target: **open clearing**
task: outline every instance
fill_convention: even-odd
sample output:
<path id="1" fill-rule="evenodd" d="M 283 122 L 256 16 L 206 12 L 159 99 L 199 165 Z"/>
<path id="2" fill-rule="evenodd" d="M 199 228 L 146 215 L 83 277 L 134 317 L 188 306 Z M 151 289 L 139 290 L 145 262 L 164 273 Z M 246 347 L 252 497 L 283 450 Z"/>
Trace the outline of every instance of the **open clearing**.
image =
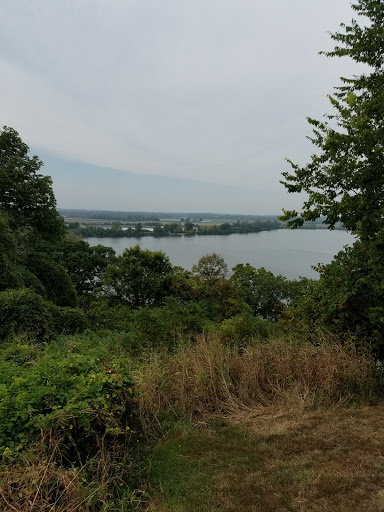
<path id="1" fill-rule="evenodd" d="M 169 435 L 157 445 L 153 456 L 150 479 L 155 500 L 148 509 L 152 512 L 195 512 L 199 511 L 248 512 L 303 511 L 326 512 L 373 512 L 384 511 L 384 407 L 340 408 L 311 412 L 282 412 L 259 410 L 253 413 L 248 412 L 225 419 L 216 419 L 191 427 L 180 428 Z"/>

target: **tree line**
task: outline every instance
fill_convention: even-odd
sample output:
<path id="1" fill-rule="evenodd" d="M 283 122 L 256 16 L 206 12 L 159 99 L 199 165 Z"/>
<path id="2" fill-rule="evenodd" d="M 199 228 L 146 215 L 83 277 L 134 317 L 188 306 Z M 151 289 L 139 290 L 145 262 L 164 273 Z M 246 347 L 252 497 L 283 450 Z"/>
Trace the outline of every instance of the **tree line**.
<path id="1" fill-rule="evenodd" d="M 78 222 L 69 223 L 68 227 L 74 234 L 85 238 L 90 237 L 109 237 L 113 238 L 118 237 L 141 237 L 145 236 L 162 237 L 178 235 L 194 236 L 215 235 L 228 235 L 236 233 L 244 234 L 247 233 L 257 233 L 263 231 L 269 231 L 285 227 L 281 222 L 272 220 L 264 221 L 256 220 L 254 221 L 239 221 L 231 223 L 225 223 L 218 225 L 202 225 L 193 223 L 189 221 L 184 223 L 169 223 L 165 224 L 155 223 L 151 223 L 151 229 L 147 229 L 147 225 L 140 223 L 126 227 L 118 222 L 113 222 L 110 228 L 106 228 L 94 225 L 82 225 Z"/>

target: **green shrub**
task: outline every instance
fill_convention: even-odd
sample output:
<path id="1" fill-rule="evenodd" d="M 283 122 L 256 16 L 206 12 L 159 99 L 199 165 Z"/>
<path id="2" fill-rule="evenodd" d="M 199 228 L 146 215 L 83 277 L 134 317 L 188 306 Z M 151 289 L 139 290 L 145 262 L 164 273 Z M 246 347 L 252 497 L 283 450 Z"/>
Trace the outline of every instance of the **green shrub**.
<path id="1" fill-rule="evenodd" d="M 126 337 L 108 334 L 102 337 L 91 333 L 81 336 L 63 336 L 48 344 L 33 345 L 22 341 L 4 343 L 0 347 L 0 510 L 31 510 L 31 502 L 36 510 L 85 510 L 94 512 L 104 510 L 122 510 L 121 492 L 123 488 L 127 507 L 140 500 L 139 483 L 142 468 L 140 450 L 141 430 L 136 415 L 137 406 L 131 374 L 132 363 L 125 354 Z"/>
<path id="2" fill-rule="evenodd" d="M 5 256 L 0 253 L 0 291 L 3 290 L 15 288 L 22 286 L 22 280 L 20 276 L 20 267 L 7 260 Z"/>
<path id="3" fill-rule="evenodd" d="M 97 329 L 102 329 L 128 331 L 130 327 L 130 321 L 132 310 L 130 306 L 113 303 L 111 300 L 103 298 L 92 303 L 87 313 L 87 315 L 92 326 Z"/>
<path id="4" fill-rule="evenodd" d="M 130 331 L 135 334 L 136 338 L 142 346 L 150 346 L 154 347 L 158 346 L 165 345 L 171 348 L 181 339 L 203 332 L 210 323 L 205 301 L 182 303 L 172 298 L 167 298 L 162 307 L 152 308 L 140 308 L 132 313 L 130 319 Z"/>
<path id="5" fill-rule="evenodd" d="M 29 289 L 21 288 L 23 289 L 9 290 L 0 292 L 0 340 L 6 339 L 14 335 L 25 333 L 35 338 L 42 340 L 48 338 L 52 333 L 54 329 L 54 323 L 49 304 L 39 295 Z"/>
<path id="6" fill-rule="evenodd" d="M 72 282 L 66 270 L 60 265 L 52 261 L 46 259 L 42 260 L 37 257 L 30 265 L 30 269 L 44 286 L 46 293 L 46 298 L 59 306 L 63 306 L 76 307 L 78 304 L 78 299 L 76 291 Z"/>
<path id="7" fill-rule="evenodd" d="M 80 309 L 67 307 L 59 307 L 53 305 L 51 310 L 53 315 L 55 332 L 59 334 L 74 334 L 83 332 L 89 327 L 89 323 L 87 317 Z"/>
<path id="8" fill-rule="evenodd" d="M 38 279 L 36 275 L 29 270 L 27 268 L 23 267 L 20 273 L 21 278 L 23 283 L 23 287 L 29 288 L 41 296 L 45 299 L 47 299 L 47 293 L 45 287 L 42 282 Z"/>
<path id="9" fill-rule="evenodd" d="M 131 363 L 125 358 L 110 357 L 110 350 L 102 345 L 102 339 L 76 337 L 64 339 L 59 343 L 55 343 L 34 350 L 16 343 L 6 346 L 0 353 L 0 445 L 2 453 L 22 449 L 38 438 L 44 432 L 50 432 L 50 436 L 60 443 L 61 456 L 65 456 L 68 465 L 82 463 L 94 454 L 98 447 L 98 440 L 116 439 L 136 429 L 134 391 L 130 370 Z"/>
<path id="10" fill-rule="evenodd" d="M 20 268 L 17 264 L 17 260 L 16 239 L 13 232 L 10 228 L 8 218 L 4 211 L 0 211 L 0 290 L 4 290 L 10 288 L 16 288 L 21 286 L 20 272 Z"/>
<path id="11" fill-rule="evenodd" d="M 130 306 L 115 304 L 109 300 L 103 299 L 93 303 L 91 308 L 88 312 L 88 317 L 92 326 L 101 329 L 130 332 L 132 345 L 135 349 L 163 345 L 173 346 L 181 336 L 204 332 L 211 315 L 210 301 L 190 302 L 183 303 L 172 297 L 167 297 L 161 307 L 146 306 L 134 309 Z"/>
<path id="12" fill-rule="evenodd" d="M 29 339 L 41 342 L 50 338 L 55 334 L 71 334 L 83 332 L 88 326 L 88 321 L 84 313 L 79 309 L 67 307 L 59 307 L 45 300 L 38 294 L 34 290 L 23 288 L 22 289 L 8 290 L 0 293 L 0 340 L 10 339 L 15 336 L 24 335 Z"/>
<path id="13" fill-rule="evenodd" d="M 253 337 L 263 338 L 267 338 L 269 334 L 268 322 L 259 318 L 255 318 L 253 315 L 244 313 L 225 320 L 219 325 L 218 331 L 224 340 L 231 342 L 240 342 L 244 340 L 248 340 Z"/>

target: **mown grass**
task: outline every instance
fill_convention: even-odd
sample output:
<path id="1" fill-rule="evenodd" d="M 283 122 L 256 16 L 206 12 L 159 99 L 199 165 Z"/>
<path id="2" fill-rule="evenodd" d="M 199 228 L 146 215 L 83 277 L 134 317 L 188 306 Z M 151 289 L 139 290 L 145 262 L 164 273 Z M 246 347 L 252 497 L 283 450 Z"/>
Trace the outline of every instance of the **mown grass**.
<path id="1" fill-rule="evenodd" d="M 324 411 L 279 413 L 264 410 L 255 412 L 255 418 L 249 412 L 222 422 L 215 421 L 188 431 L 173 433 L 157 445 L 152 458 L 151 481 L 154 501 L 148 510 L 152 512 L 191 512 L 220 510 L 226 512 L 270 512 L 279 511 L 348 512 L 352 511 L 377 512 L 384 510 L 384 407 L 377 406 L 360 408 L 335 408 Z"/>

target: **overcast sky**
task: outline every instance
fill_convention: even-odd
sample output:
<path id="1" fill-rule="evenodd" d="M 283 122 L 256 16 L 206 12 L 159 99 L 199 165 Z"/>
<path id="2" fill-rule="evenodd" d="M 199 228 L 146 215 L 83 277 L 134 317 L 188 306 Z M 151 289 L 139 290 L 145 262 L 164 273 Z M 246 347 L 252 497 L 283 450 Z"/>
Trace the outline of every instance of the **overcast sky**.
<path id="1" fill-rule="evenodd" d="M 339 83 L 339 76 L 351 76 L 357 70 L 349 60 L 330 59 L 318 55 L 318 51 L 334 47 L 327 32 L 337 30 L 340 22 L 349 22 L 354 14 L 349 0 L 78 0 L 0 0 L 0 103 L 1 125 L 12 126 L 45 163 L 44 172 L 53 177 L 59 207 L 160 211 L 193 211 L 278 214 L 282 209 L 300 205 L 302 199 L 287 194 L 279 181 L 282 172 L 288 169 L 285 156 L 302 165 L 308 160 L 313 148 L 305 137 L 311 133 L 304 117 L 320 117 L 331 110 L 326 96 Z"/>

